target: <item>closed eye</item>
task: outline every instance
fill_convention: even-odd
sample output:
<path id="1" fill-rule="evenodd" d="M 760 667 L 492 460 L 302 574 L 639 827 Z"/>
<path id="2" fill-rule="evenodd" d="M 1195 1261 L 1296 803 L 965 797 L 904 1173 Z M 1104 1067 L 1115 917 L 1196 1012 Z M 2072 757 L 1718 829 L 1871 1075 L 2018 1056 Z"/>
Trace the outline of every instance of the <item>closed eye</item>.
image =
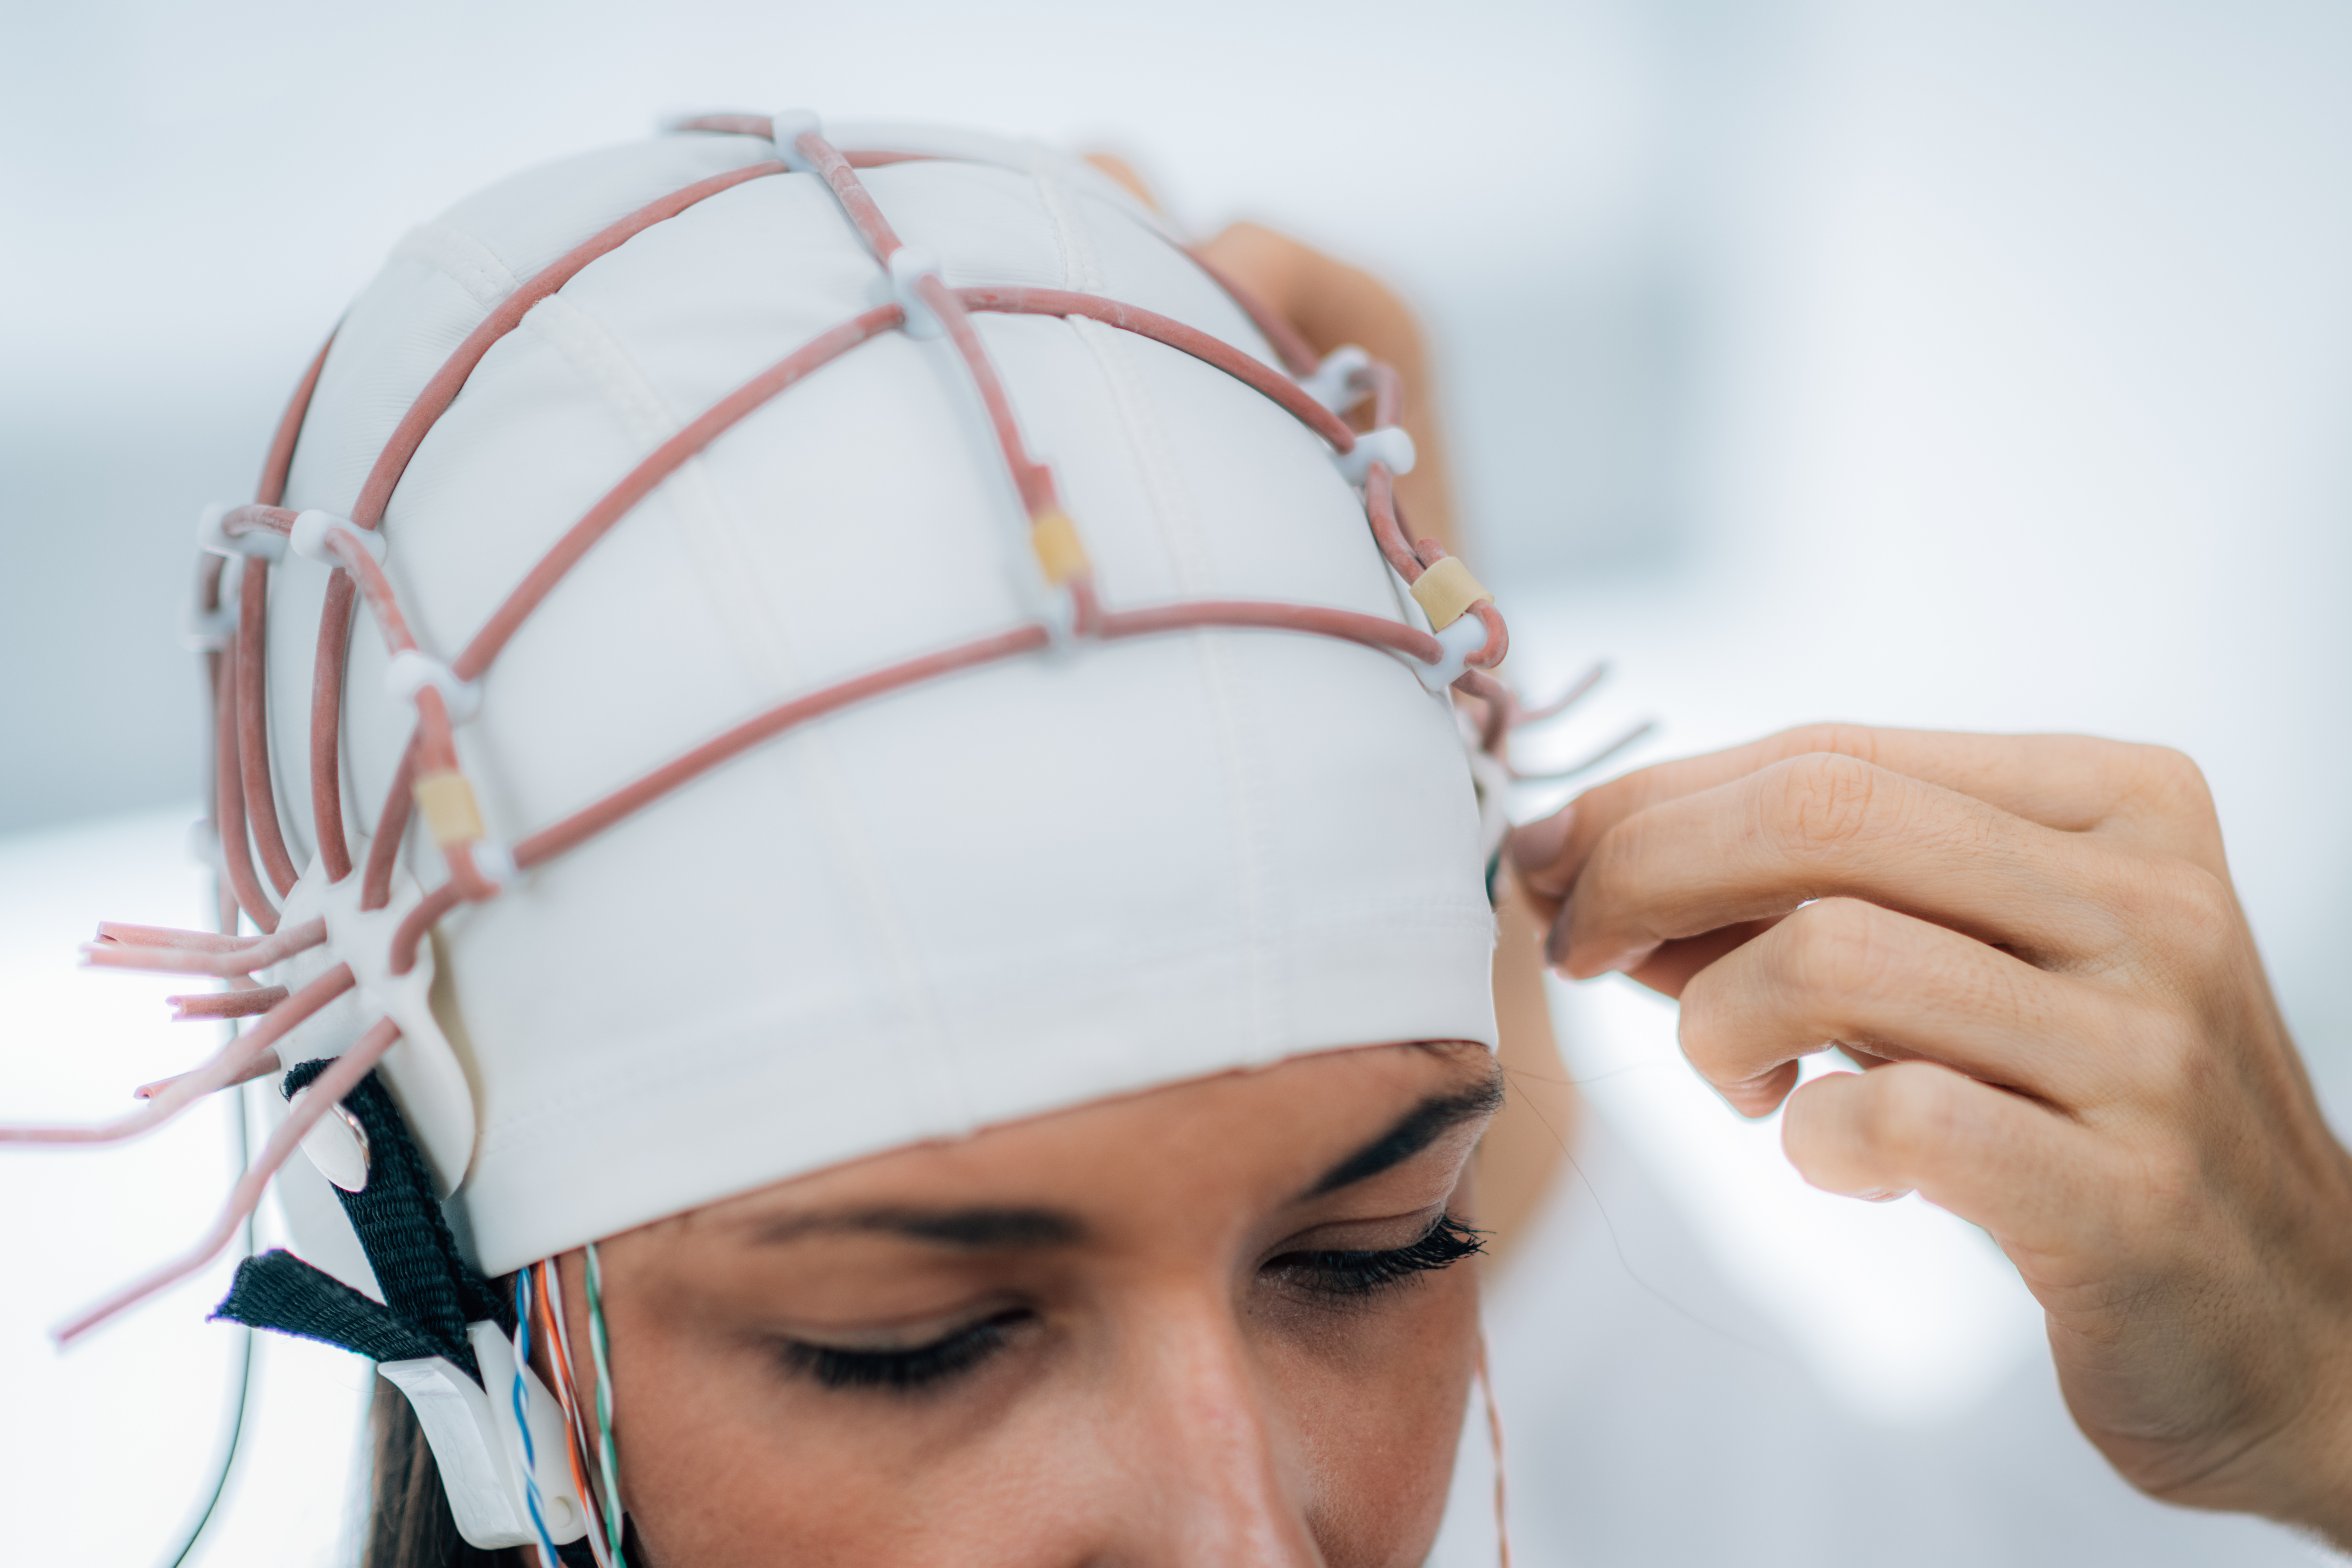
<path id="1" fill-rule="evenodd" d="M 1484 1251 L 1485 1234 L 1463 1225 L 1449 1215 L 1441 1214 L 1423 1236 L 1405 1247 L 1375 1250 L 1309 1250 L 1285 1254 L 1266 1261 L 1260 1272 L 1292 1289 L 1342 1300 L 1359 1300 L 1402 1286 L 1421 1275 L 1443 1269 Z"/>
<path id="2" fill-rule="evenodd" d="M 1013 1331 L 1035 1316 L 1029 1308 L 1014 1308 L 958 1329 L 933 1342 L 904 1348 L 853 1349 L 799 1341 L 783 1341 L 779 1349 L 786 1368 L 831 1389 L 915 1394 L 971 1372 L 1003 1349 Z"/>

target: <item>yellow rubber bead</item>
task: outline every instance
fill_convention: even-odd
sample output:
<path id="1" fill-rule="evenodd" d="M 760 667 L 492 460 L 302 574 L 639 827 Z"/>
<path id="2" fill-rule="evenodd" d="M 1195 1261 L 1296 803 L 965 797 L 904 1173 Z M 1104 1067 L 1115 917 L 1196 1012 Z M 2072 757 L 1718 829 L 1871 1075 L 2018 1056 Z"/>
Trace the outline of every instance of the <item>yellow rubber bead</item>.
<path id="1" fill-rule="evenodd" d="M 413 791 L 415 803 L 436 846 L 445 847 L 478 841 L 485 837 L 485 828 L 470 784 L 462 774 L 453 771 L 425 774 L 415 779 Z"/>
<path id="2" fill-rule="evenodd" d="M 1483 587 L 1458 557 L 1448 556 L 1427 569 L 1411 586 L 1412 595 L 1425 613 L 1433 630 L 1441 630 L 1453 624 L 1478 602 L 1493 598 L 1492 593 Z"/>
<path id="3" fill-rule="evenodd" d="M 1032 525 L 1032 544 L 1047 581 L 1058 586 L 1088 573 L 1091 564 L 1073 522 L 1065 513 L 1055 510 L 1034 516 Z"/>

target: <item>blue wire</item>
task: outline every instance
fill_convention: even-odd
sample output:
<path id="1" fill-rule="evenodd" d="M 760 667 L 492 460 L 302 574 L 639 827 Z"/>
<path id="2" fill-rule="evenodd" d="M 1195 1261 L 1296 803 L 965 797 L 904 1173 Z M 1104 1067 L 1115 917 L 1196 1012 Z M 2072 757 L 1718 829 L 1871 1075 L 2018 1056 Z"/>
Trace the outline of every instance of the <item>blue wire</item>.
<path id="1" fill-rule="evenodd" d="M 543 1519 L 541 1490 L 536 1477 L 535 1447 L 528 1418 L 528 1405 L 524 1372 L 529 1357 L 530 1298 L 530 1269 L 519 1270 L 516 1277 L 517 1332 L 515 1339 L 516 1374 L 513 1381 L 512 1402 L 522 1444 L 526 1470 L 526 1502 L 530 1521 L 537 1533 L 544 1568 L 562 1568 L 557 1550 Z"/>

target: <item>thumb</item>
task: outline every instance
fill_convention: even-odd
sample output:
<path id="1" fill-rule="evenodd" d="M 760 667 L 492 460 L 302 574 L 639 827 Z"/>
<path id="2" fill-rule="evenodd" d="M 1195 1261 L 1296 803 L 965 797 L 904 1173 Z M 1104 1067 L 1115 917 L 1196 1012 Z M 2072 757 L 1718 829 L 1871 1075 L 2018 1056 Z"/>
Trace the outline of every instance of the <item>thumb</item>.
<path id="1" fill-rule="evenodd" d="M 2098 1223 L 2091 1134 L 2038 1103 L 1927 1060 L 1893 1062 L 1866 1073 L 1830 1073 L 1800 1087 L 1788 1099 L 1782 1130 L 1784 1151 L 1811 1185 L 1853 1196 L 1880 1197 L 1909 1190 L 1987 1230 L 2006 1246 L 2038 1253 L 2072 1250 L 2082 1226 Z"/>

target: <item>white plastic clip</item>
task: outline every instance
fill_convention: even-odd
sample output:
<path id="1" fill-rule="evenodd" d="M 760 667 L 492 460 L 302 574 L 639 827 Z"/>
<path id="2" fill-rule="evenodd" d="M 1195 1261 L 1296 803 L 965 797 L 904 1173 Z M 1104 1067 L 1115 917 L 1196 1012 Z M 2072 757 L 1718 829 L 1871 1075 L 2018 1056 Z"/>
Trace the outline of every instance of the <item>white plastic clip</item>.
<path id="1" fill-rule="evenodd" d="M 183 645 L 193 652 L 217 652 L 226 647 L 236 633 L 239 619 L 235 606 L 225 605 L 209 611 L 191 609 L 183 626 Z"/>
<path id="2" fill-rule="evenodd" d="M 257 530 L 231 537 L 223 531 L 224 519 L 234 509 L 230 504 L 216 502 L 205 507 L 200 513 L 197 524 L 197 537 L 201 549 L 225 557 L 252 557 L 275 562 L 282 558 L 286 546 L 285 537 L 268 530 Z"/>
<path id="3" fill-rule="evenodd" d="M 1412 471 L 1417 456 L 1411 437 L 1402 427 L 1391 426 L 1359 434 L 1351 451 L 1335 456 L 1339 470 L 1351 485 L 1363 485 L 1372 463 L 1386 465 L 1392 475 L 1402 476 Z"/>
<path id="4" fill-rule="evenodd" d="M 461 722 L 471 718 L 479 708 L 480 689 L 478 683 L 458 679 L 446 664 L 412 647 L 393 655 L 384 673 L 384 688 L 394 699 L 413 704 L 418 693 L 428 685 L 439 690 L 452 722 Z"/>
<path id="5" fill-rule="evenodd" d="M 775 112 L 771 118 L 772 132 L 777 156 L 791 172 L 814 173 L 815 165 L 796 147 L 797 138 L 812 132 L 822 133 L 822 120 L 814 111 L 803 109 L 792 109 Z"/>
<path id="6" fill-rule="evenodd" d="M 1413 659 L 1414 671 L 1426 689 L 1435 693 L 1444 693 L 1466 670 L 1468 658 L 1485 647 L 1488 635 L 1485 622 L 1478 617 L 1465 616 L 1434 634 L 1443 652 L 1436 665 L 1424 665 Z"/>
<path id="7" fill-rule="evenodd" d="M 1316 370 L 1297 382 L 1303 392 L 1334 414 L 1343 414 L 1368 395 L 1370 388 L 1356 379 L 1372 364 L 1368 352 L 1355 345 L 1342 345 L 1325 357 Z"/>
<path id="8" fill-rule="evenodd" d="M 357 541 L 380 565 L 384 561 L 388 543 L 381 532 L 361 529 L 351 521 L 314 508 L 298 513 L 288 538 L 296 553 L 331 566 L 342 565 L 341 559 L 328 547 L 331 533 L 346 533 Z"/>
<path id="9" fill-rule="evenodd" d="M 941 267 L 932 252 L 915 247 L 903 245 L 890 255 L 888 265 L 895 298 L 906 312 L 905 331 L 909 337 L 930 340 L 944 335 L 946 329 L 932 307 L 922 299 L 918 285 L 923 279 L 940 279 Z"/>
<path id="10" fill-rule="evenodd" d="M 207 819 L 200 818 L 191 823 L 188 830 L 186 847 L 189 858 L 199 866 L 217 868 L 223 866 L 223 855 L 220 837 L 214 824 Z"/>
<path id="11" fill-rule="evenodd" d="M 510 847 L 496 840 L 485 837 L 475 841 L 469 847 L 474 868 L 482 876 L 500 888 L 510 886 L 520 875 Z"/>
<path id="12" fill-rule="evenodd" d="M 480 1384 L 449 1361 L 437 1357 L 381 1363 L 376 1370 L 407 1396 L 434 1454 L 459 1533 L 475 1547 L 499 1548 L 530 1544 L 538 1538 L 529 1516 L 521 1426 L 516 1414 L 513 1389 L 518 1374 L 512 1347 L 493 1321 L 468 1323 L 466 1334 L 483 1380 Z M 560 1545 L 585 1534 L 591 1515 L 561 1464 L 551 1467 L 543 1457 L 538 1468 L 547 1533 Z M 569 1439 L 561 1405 L 534 1373 L 523 1368 L 523 1420 L 530 1426 L 532 1447 L 540 1456 L 561 1455 Z"/>

